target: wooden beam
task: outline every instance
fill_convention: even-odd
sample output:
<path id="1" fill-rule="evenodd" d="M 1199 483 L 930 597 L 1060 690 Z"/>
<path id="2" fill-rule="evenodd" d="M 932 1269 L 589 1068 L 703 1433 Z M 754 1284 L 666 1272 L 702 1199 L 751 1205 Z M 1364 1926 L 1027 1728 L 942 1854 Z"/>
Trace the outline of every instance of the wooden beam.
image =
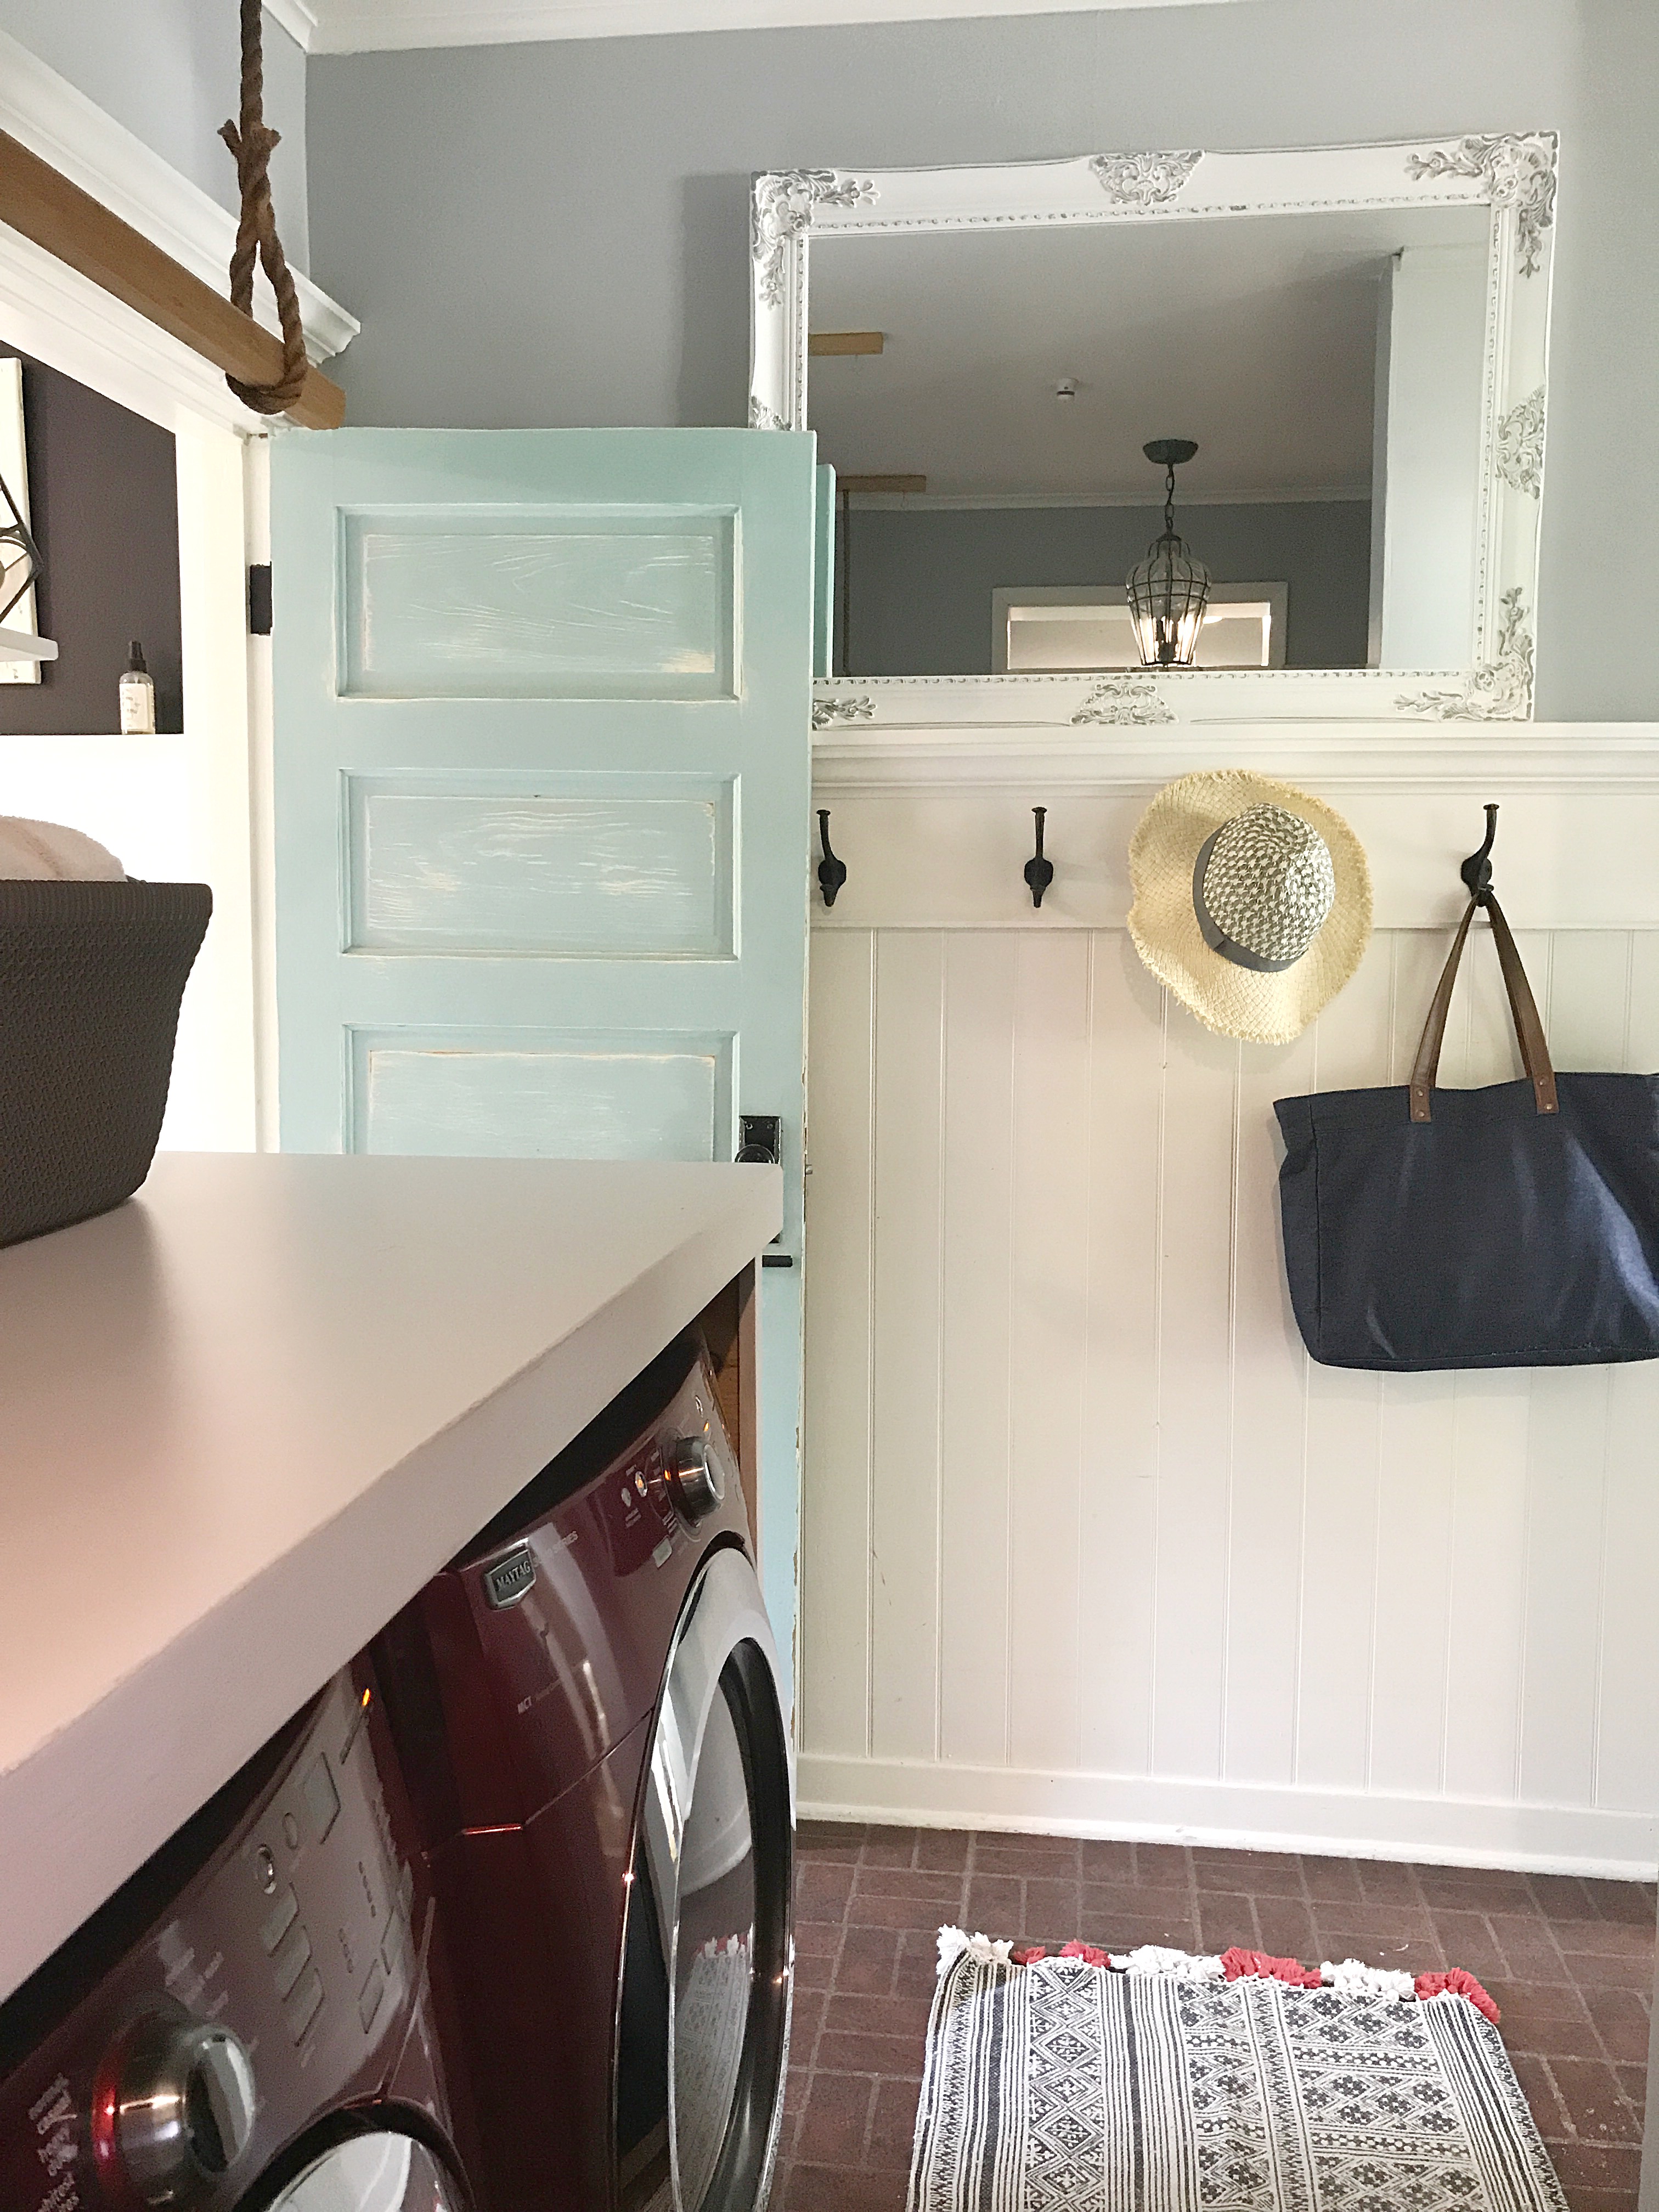
<path id="1" fill-rule="evenodd" d="M 282 342 L 9 134 L 0 131 L 0 222 L 31 240 L 228 374 L 248 384 L 274 384 L 282 374 Z M 314 367 L 288 419 L 302 428 L 337 428 L 344 421 L 345 398 L 340 388 Z"/>
<path id="2" fill-rule="evenodd" d="M 837 475 L 836 489 L 841 493 L 869 495 L 925 494 L 927 480 L 925 474 Z"/>
<path id="3" fill-rule="evenodd" d="M 813 332 L 809 335 L 809 356 L 878 356 L 884 352 L 884 335 L 882 331 L 853 331 Z"/>

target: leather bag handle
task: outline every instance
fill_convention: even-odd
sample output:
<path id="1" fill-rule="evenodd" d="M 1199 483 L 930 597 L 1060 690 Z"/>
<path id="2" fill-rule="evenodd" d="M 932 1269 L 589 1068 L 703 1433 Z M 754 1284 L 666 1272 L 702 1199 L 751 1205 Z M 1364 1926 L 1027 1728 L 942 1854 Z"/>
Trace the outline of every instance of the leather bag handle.
<path id="1" fill-rule="evenodd" d="M 1487 890 L 1473 896 L 1461 924 L 1431 1005 L 1409 1082 L 1410 1116 L 1414 1123 L 1431 1120 L 1431 1101 L 1451 998 L 1468 932 L 1476 910 L 1484 905 L 1489 915 L 1525 1072 L 1533 1085 L 1537 1114 L 1546 1115 L 1558 1112 L 1556 1081 L 1545 1035 L 1518 951 L 1498 900 Z"/>

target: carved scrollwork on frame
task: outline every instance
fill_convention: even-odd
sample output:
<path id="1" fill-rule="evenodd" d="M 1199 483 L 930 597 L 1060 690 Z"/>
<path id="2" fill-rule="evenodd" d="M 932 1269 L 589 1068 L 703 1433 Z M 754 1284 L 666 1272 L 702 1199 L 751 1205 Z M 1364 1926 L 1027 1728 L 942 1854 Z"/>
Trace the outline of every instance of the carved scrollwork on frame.
<path id="1" fill-rule="evenodd" d="M 1540 497 L 1546 398 L 1545 389 L 1541 385 L 1503 416 L 1497 427 L 1496 467 L 1504 483 L 1535 498 Z"/>
<path id="2" fill-rule="evenodd" d="M 1534 675 L 1534 641 L 1526 621 L 1522 591 L 1517 586 L 1504 592 L 1501 603 L 1503 611 L 1495 659 L 1474 669 L 1458 690 L 1399 695 L 1395 703 L 1400 712 L 1436 720 L 1489 721 L 1528 719 L 1531 714 Z"/>
<path id="3" fill-rule="evenodd" d="M 765 174 L 756 180 L 751 217 L 751 252 L 757 269 L 759 297 L 767 306 L 778 307 L 783 301 L 787 253 L 789 244 L 810 228 L 815 210 L 821 206 L 854 208 L 872 204 L 878 197 L 872 180 L 836 170 L 803 170 Z"/>
<path id="4" fill-rule="evenodd" d="M 1073 748 L 1139 729 L 1155 742 L 1184 725 L 1407 720 L 1450 728 L 1527 720 L 1534 709 L 1539 510 L 1545 461 L 1548 291 L 1557 198 L 1557 137 L 1541 127 L 1501 134 L 1430 136 L 1354 145 L 1248 149 L 1153 147 L 1011 164 L 917 168 L 796 168 L 754 178 L 750 200 L 750 427 L 769 431 L 805 425 L 811 367 L 807 305 L 821 249 L 834 261 L 842 240 L 925 240 L 1161 224 L 1166 238 L 1191 222 L 1268 216 L 1371 223 L 1377 210 L 1442 210 L 1481 264 L 1486 313 L 1466 337 L 1472 366 L 1479 345 L 1480 432 L 1470 467 L 1469 622 L 1454 645 L 1428 642 L 1390 654 L 1395 667 L 1004 672 L 887 678 L 847 675 L 817 682 L 812 721 L 824 760 L 869 762 L 910 743 L 909 732 L 1020 726 L 1068 727 Z"/>
<path id="5" fill-rule="evenodd" d="M 1088 725 L 1137 726 L 1172 724 L 1176 719 L 1150 677 L 1127 672 L 1109 677 L 1097 684 L 1070 719 L 1074 726 Z"/>
<path id="6" fill-rule="evenodd" d="M 1169 205 L 1176 199 L 1203 157 L 1200 150 L 1181 150 L 1092 156 L 1088 166 L 1112 204 L 1127 210 L 1144 212 Z"/>
<path id="7" fill-rule="evenodd" d="M 1530 277 L 1538 272 L 1544 234 L 1553 225 L 1556 188 L 1556 141 L 1552 134 L 1467 136 L 1451 154 L 1437 149 L 1408 157 L 1407 173 L 1415 180 L 1446 176 L 1478 177 L 1486 185 L 1493 206 L 1515 209 L 1517 216 L 1517 247 L 1521 275 Z"/>
<path id="8" fill-rule="evenodd" d="M 866 696 L 851 696 L 814 701 L 811 712 L 811 726 L 815 731 L 841 725 L 873 720 L 876 712 L 874 701 Z"/>

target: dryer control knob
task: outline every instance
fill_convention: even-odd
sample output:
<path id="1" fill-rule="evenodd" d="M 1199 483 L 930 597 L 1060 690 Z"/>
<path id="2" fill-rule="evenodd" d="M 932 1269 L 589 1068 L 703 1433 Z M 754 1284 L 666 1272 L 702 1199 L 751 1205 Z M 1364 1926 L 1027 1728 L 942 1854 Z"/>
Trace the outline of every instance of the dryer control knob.
<path id="1" fill-rule="evenodd" d="M 214 2196 L 218 2179 L 240 2158 L 252 2133 L 257 2099 L 252 2064 L 246 2046 L 229 2029 L 173 2010 L 147 2014 L 137 2023 L 115 2057 L 94 2124 L 100 2164 L 112 2155 L 130 2188 L 145 2205 L 191 2207 Z"/>
<path id="2" fill-rule="evenodd" d="M 667 1471 L 672 1496 L 687 1521 L 695 1524 L 717 1510 L 725 1498 L 725 1481 L 720 1465 L 703 1437 L 693 1436 L 678 1439 L 668 1455 Z"/>

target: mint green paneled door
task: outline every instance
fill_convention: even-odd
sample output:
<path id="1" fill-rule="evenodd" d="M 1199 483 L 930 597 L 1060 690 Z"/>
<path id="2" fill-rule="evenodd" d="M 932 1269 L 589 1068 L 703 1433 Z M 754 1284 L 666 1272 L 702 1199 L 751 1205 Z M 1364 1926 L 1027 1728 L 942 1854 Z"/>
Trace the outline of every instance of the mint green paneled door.
<path id="1" fill-rule="evenodd" d="M 781 1266 L 761 1276 L 763 1580 L 781 1648 L 793 1642 L 801 1319 L 803 1060 L 815 538 L 813 441 L 809 435 L 713 430 L 451 432 L 350 430 L 282 435 L 272 446 L 277 956 L 282 1143 L 289 1149 L 609 1158 L 731 1159 L 740 1113 L 779 1116 L 787 1194 Z"/>

